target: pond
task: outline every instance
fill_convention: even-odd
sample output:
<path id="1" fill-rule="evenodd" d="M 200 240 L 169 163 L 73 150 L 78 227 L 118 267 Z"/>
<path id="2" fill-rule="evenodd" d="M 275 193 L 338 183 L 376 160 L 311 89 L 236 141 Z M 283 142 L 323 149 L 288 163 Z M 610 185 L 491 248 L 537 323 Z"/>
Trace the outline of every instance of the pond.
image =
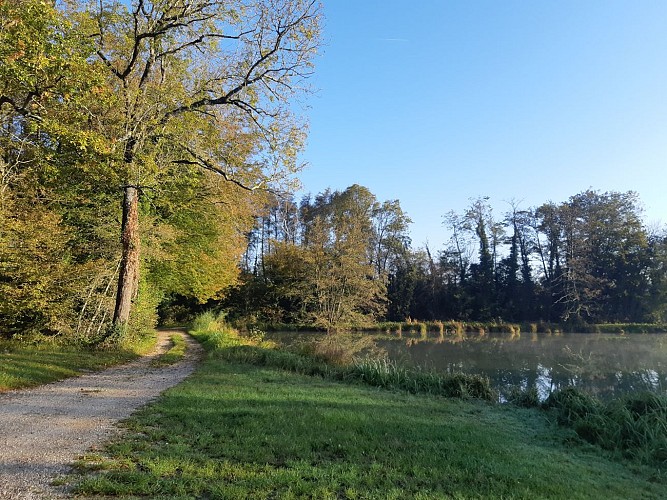
<path id="1" fill-rule="evenodd" d="M 436 339 L 404 335 L 400 338 L 383 335 L 373 336 L 375 344 L 386 357 L 402 365 L 446 372 L 461 372 L 488 376 L 495 388 L 503 395 L 512 387 L 529 388 L 535 387 L 541 399 L 545 399 L 553 390 L 569 386 L 575 386 L 602 399 L 608 399 L 630 392 L 649 390 L 667 394 L 667 334 L 515 334 L 489 334 L 446 335 Z M 317 338 L 312 334 L 292 334 L 271 335 L 285 344 L 292 344 L 296 339 Z"/>

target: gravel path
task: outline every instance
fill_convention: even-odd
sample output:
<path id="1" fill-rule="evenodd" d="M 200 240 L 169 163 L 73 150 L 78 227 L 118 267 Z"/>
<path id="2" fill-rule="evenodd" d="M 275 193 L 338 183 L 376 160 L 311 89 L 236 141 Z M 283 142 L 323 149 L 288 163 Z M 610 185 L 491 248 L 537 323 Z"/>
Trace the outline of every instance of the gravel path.
<path id="1" fill-rule="evenodd" d="M 150 355 L 128 364 L 31 389 L 0 394 L 0 499 L 51 499 L 68 497 L 63 489 L 50 485 L 57 477 L 68 472 L 71 463 L 93 446 L 108 438 L 116 430 L 115 423 L 123 419 L 170 387 L 175 385 L 192 373 L 202 354 L 202 348 L 182 331 L 160 331 L 156 350 Z M 186 359 L 174 365 L 154 368 L 150 362 L 169 346 L 169 338 L 174 332 L 183 334 L 188 344 Z"/>

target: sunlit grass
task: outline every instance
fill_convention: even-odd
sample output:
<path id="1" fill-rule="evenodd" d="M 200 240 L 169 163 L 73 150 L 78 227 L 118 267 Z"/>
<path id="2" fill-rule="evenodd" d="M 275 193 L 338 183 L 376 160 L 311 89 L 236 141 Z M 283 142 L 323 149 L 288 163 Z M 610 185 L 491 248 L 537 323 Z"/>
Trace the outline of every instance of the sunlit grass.
<path id="1" fill-rule="evenodd" d="M 111 495 L 126 499 L 138 496 L 157 498 L 534 498 L 659 498 L 667 485 L 648 469 L 629 470 L 623 464 L 609 460 L 603 453 L 585 445 L 568 445 L 543 415 L 534 410 L 523 410 L 485 403 L 373 389 L 331 381 L 272 368 L 233 363 L 211 357 L 195 375 L 125 423 L 129 434 L 108 446 L 103 455 L 90 456 L 79 464 L 83 475 L 75 491 L 86 496 Z"/>
<path id="2" fill-rule="evenodd" d="M 0 392 L 10 390 L 31 387 L 79 375 L 88 371 L 99 370 L 134 359 L 140 353 L 146 352 L 154 343 L 154 338 L 145 340 L 142 344 L 123 349 L 96 349 L 80 346 L 54 343 L 26 344 L 5 341 L 0 343 Z"/>
<path id="3" fill-rule="evenodd" d="M 187 349 L 187 345 L 185 340 L 181 334 L 172 334 L 170 337 L 171 347 L 152 362 L 152 365 L 158 367 L 174 364 L 184 359 Z"/>

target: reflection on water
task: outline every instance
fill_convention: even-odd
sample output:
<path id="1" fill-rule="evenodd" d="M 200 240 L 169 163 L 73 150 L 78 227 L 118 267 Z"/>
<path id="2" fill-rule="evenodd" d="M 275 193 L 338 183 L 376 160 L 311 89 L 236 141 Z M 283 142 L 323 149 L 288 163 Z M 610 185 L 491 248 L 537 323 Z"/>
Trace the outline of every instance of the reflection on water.
<path id="1" fill-rule="evenodd" d="M 388 358 L 402 364 L 445 372 L 460 372 L 487 375 L 501 394 L 513 387 L 536 388 L 541 398 L 546 398 L 553 390 L 567 386 L 575 386 L 604 399 L 635 391 L 650 390 L 667 394 L 667 334 L 622 335 L 606 334 L 489 334 L 446 335 L 436 338 L 376 336 L 376 344 L 387 353 Z M 304 334 L 297 334 L 302 340 Z"/>
<path id="2" fill-rule="evenodd" d="M 384 347 L 392 358 L 408 364 L 449 372 L 457 371 L 487 375 L 501 392 L 511 387 L 536 388 L 541 398 L 546 398 L 553 390 L 568 386 L 575 386 L 604 399 L 624 393 L 645 390 L 667 392 L 667 335 L 630 335 L 576 334 L 549 335 L 539 334 L 510 335 L 504 334 L 489 334 L 483 337 L 469 335 L 450 343 L 446 339 L 437 342 L 387 341 Z"/>

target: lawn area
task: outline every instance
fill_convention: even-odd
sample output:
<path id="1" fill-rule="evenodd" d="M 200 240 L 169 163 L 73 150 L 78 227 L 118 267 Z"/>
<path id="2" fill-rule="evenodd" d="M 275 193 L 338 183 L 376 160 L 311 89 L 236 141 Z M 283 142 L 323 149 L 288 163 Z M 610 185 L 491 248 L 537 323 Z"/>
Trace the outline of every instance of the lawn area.
<path id="1" fill-rule="evenodd" d="M 230 499 L 241 498 L 399 498 L 664 498 L 667 487 L 664 471 L 614 460 L 598 448 L 581 443 L 571 431 L 559 429 L 539 410 L 373 388 L 221 359 L 213 352 L 194 375 L 125 422 L 127 434 L 101 452 L 87 456 L 78 464 L 81 475 L 71 477 L 78 493 L 87 496 Z"/>
<path id="2" fill-rule="evenodd" d="M 105 350 L 99 349 L 90 349 L 83 347 L 44 343 L 35 345 L 25 345 L 7 342 L 1 342 L 0 347 L 0 392 L 34 386 L 52 382 L 81 374 L 87 371 L 99 370 L 128 361 L 137 357 L 138 353 L 134 350 L 112 349 Z"/>

